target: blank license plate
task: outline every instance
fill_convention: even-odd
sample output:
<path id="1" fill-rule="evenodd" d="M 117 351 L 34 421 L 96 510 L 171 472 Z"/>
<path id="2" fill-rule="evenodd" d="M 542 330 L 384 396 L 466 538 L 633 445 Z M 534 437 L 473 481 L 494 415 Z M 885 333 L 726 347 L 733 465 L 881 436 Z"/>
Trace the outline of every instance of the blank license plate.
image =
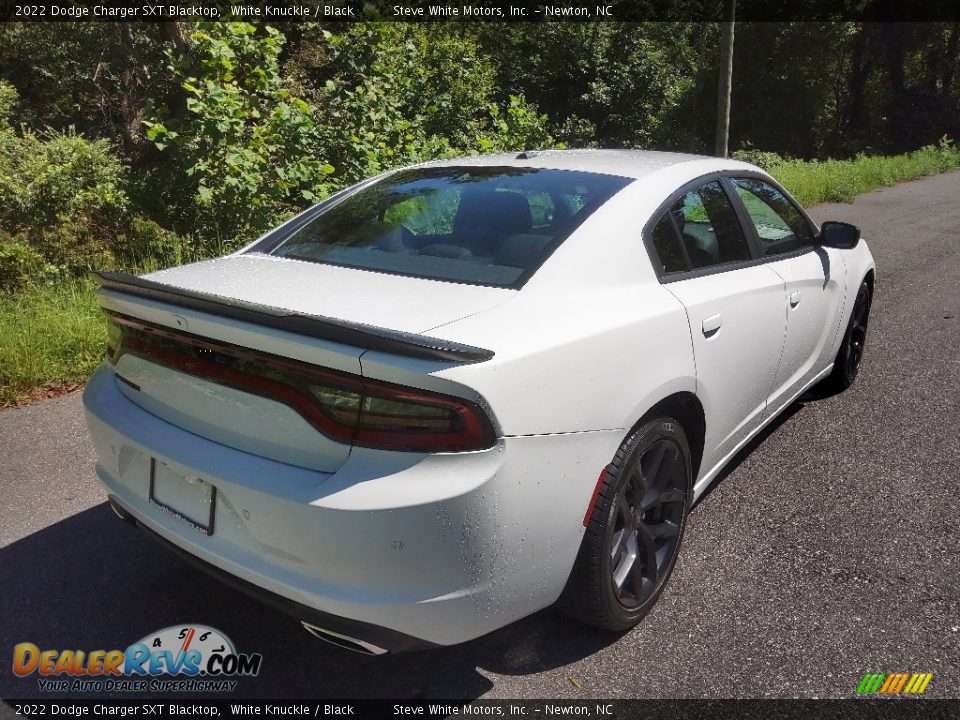
<path id="1" fill-rule="evenodd" d="M 209 536 L 213 534 L 216 502 L 216 487 L 201 478 L 179 474 L 161 461 L 151 458 L 150 463 L 150 477 L 149 498 L 150 502 L 164 512 L 190 527 Z"/>

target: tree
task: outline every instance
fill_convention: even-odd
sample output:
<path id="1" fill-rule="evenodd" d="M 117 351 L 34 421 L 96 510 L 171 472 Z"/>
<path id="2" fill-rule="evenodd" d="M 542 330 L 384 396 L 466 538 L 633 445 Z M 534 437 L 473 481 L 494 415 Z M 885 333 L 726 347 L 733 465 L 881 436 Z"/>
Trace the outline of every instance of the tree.
<path id="1" fill-rule="evenodd" d="M 237 22 L 223 23 L 199 23 L 191 35 L 189 54 L 168 50 L 169 70 L 187 94 L 185 119 L 178 119 L 163 107 L 150 110 L 148 138 L 177 162 L 188 179 L 191 190 L 178 218 L 183 229 L 198 233 L 203 238 L 231 248 L 272 226 L 281 218 L 329 191 L 328 177 L 335 169 L 323 160 L 311 105 L 291 93 L 279 74 L 279 59 L 285 38 L 274 28 Z"/>
<path id="2" fill-rule="evenodd" d="M 441 24 L 370 23 L 352 25 L 337 34 L 317 25 L 305 28 L 291 61 L 300 67 L 298 82 L 317 108 L 316 119 L 327 159 L 336 167 L 335 181 L 343 185 L 399 165 L 456 154 L 552 146 L 555 142 L 546 129 L 546 118 L 520 93 L 495 94 L 496 62 L 470 35 L 459 31 L 463 28 Z"/>
<path id="3" fill-rule="evenodd" d="M 696 73 L 696 47 L 702 32 L 702 23 L 551 23 L 538 23 L 533 33 L 528 24 L 481 23 L 467 30 L 475 34 L 486 53 L 498 58 L 498 85 L 503 93 L 521 93 L 549 117 L 548 129 L 560 140 L 572 146 L 629 147 L 690 147 L 681 137 L 686 135 L 690 122 L 676 111 L 693 87 Z"/>
<path id="4" fill-rule="evenodd" d="M 163 102 L 176 87 L 161 71 L 164 64 L 164 39 L 155 24 L 71 22 L 45 22 L 41 23 L 8 23 L 0 25 L 0 75 L 17 87 L 21 100 L 18 120 L 37 128 L 48 126 L 60 131 L 73 126 L 78 132 L 108 139 L 131 160 L 138 161 L 149 146 L 145 141 L 142 123 L 146 102 L 151 99 Z"/>

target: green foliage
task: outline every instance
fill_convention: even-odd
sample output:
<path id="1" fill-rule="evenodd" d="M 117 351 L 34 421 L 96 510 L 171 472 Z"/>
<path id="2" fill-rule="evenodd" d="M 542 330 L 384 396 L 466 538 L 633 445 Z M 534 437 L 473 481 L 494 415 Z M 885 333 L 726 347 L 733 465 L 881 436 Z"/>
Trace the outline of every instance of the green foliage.
<path id="1" fill-rule="evenodd" d="M 352 25 L 340 36 L 324 30 L 311 39 L 323 45 L 326 64 L 305 74 L 304 82 L 320 110 L 317 117 L 327 156 L 335 167 L 337 184 L 347 184 L 397 166 L 457 154 L 554 146 L 544 118 L 521 94 L 509 94 L 500 100 L 494 96 L 495 63 L 471 37 L 444 25 L 373 23 Z"/>
<path id="2" fill-rule="evenodd" d="M 36 133 L 26 129 L 18 133 L 7 123 L 0 126 L 0 239 L 0 288 L 19 288 L 27 282 L 53 282 L 61 275 L 78 273 L 93 267 L 112 265 L 111 242 L 127 216 L 129 204 L 125 189 L 127 172 L 106 141 L 90 141 L 76 134 L 72 129 L 62 132 L 52 130 Z M 0 92 L 7 107 L 16 99 L 9 86 L 2 86 Z"/>
<path id="3" fill-rule="evenodd" d="M 769 170 L 774 167 L 783 163 L 787 160 L 777 153 L 759 150 L 749 146 L 735 151 L 731 154 L 734 159 L 739 160 L 753 164 L 765 170 Z"/>
<path id="4" fill-rule="evenodd" d="M 876 188 L 960 168 L 960 150 L 949 138 L 943 137 L 938 145 L 930 145 L 910 153 L 894 156 L 870 156 L 860 155 L 850 160 L 803 161 L 789 160 L 770 168 L 770 172 L 805 206 L 823 202 L 852 203 L 856 195 L 870 191 Z"/>
<path id="5" fill-rule="evenodd" d="M 102 360 L 106 339 L 106 328 L 96 300 L 93 284 L 88 281 L 75 281 L 53 286 L 28 287 L 14 294 L 0 293 L 0 407 L 28 398 L 37 388 L 58 386 L 85 381 Z"/>
<path id="6" fill-rule="evenodd" d="M 45 264 L 35 281 L 49 284 L 84 274 L 93 269 L 114 270 L 116 265 L 111 245 L 112 232 L 90 223 L 84 217 L 76 220 L 69 220 L 44 228 L 22 232 L 11 237 L 16 242 L 28 245 L 43 257 Z"/>
<path id="7" fill-rule="evenodd" d="M 22 241 L 0 240 L 0 292 L 20 290 L 32 284 L 43 283 L 56 275 L 56 268 L 50 265 L 44 257 L 36 249 Z"/>
<path id="8" fill-rule="evenodd" d="M 56 282 L 46 286 L 34 284 L 49 265 L 31 246 L 18 242 L 2 241 L 0 245 L 0 288 L 9 291 L 0 296 L 0 406 L 24 400 L 37 388 L 83 381 L 101 360 L 105 334 L 103 322 L 97 308 L 92 285 L 87 281 Z M 789 160 L 769 168 L 801 202 L 808 205 L 826 201 L 850 202 L 856 193 L 869 191 L 878 186 L 960 167 L 960 149 L 944 137 L 938 146 L 927 146 L 913 153 L 894 157 L 860 157 L 844 161 L 808 162 Z M 125 262 L 141 269 L 153 269 L 158 256 L 169 264 L 197 259 L 190 245 L 150 221 L 133 218 L 117 252 Z"/>
<path id="9" fill-rule="evenodd" d="M 126 171 L 105 140 L 90 141 L 77 135 L 72 129 L 65 132 L 47 131 L 39 135 L 27 130 L 20 136 L 0 129 L 0 141 L 0 226 L 9 231 L 42 229 L 74 218 L 83 218 L 92 223 L 107 225 L 115 223 L 127 210 L 128 200 L 125 190 Z"/>
<path id="10" fill-rule="evenodd" d="M 60 130 L 73 126 L 83 135 L 107 139 L 129 157 L 140 158 L 142 150 L 149 149 L 143 139 L 142 116 L 144 104 L 149 97 L 164 98 L 171 92 L 171 84 L 162 72 L 164 39 L 176 23 L 82 22 L 0 22 L 0 75 L 19 89 L 21 97 L 16 120 L 34 128 L 51 127 Z"/>
<path id="11" fill-rule="evenodd" d="M 184 204 L 180 224 L 203 238 L 209 244 L 231 249 L 277 223 L 281 218 L 329 191 L 328 176 L 334 168 L 322 160 L 311 105 L 290 93 L 279 75 L 279 58 L 285 38 L 276 29 L 237 22 L 223 23 L 199 23 L 191 36 L 193 46 L 190 56 L 170 55 L 170 70 L 187 94 L 186 117 L 180 119 L 154 109 L 147 120 L 148 136 L 157 148 L 170 154 L 183 168 L 191 195 Z"/>
<path id="12" fill-rule="evenodd" d="M 179 21 L 164 23 L 0 23 L 0 293 L 0 396 L 8 401 L 26 387 L 80 379 L 99 357 L 102 340 L 89 284 L 73 279 L 91 267 L 141 272 L 200 259 L 233 248 L 333 190 L 394 167 L 444 156 L 556 146 L 647 147 L 695 152 L 712 152 L 716 106 L 719 23 L 698 22 L 620 23 L 287 23 L 282 33 L 265 25 Z M 737 23 L 731 132 L 735 155 L 774 172 L 805 204 L 850 200 L 878 186 L 960 167 L 960 150 L 941 136 L 960 137 L 960 70 L 956 23 L 796 23 Z M 88 354 L 81 333 L 96 340 Z"/>
<path id="13" fill-rule="evenodd" d="M 0 80 L 0 127 L 5 126 L 9 126 L 9 122 L 18 100 L 18 94 L 15 88 L 8 82 Z"/>
<path id="14" fill-rule="evenodd" d="M 690 119 L 673 115 L 675 109 L 693 86 L 696 56 L 694 44 L 700 24 L 694 23 L 541 23 L 533 33 L 526 24 L 483 23 L 474 30 L 485 52 L 499 59 L 497 73 L 504 92 L 524 95 L 551 118 L 550 131 L 561 140 L 573 146 L 648 147 L 655 143 L 668 144 L 677 134 L 676 122 Z"/>
<path id="15" fill-rule="evenodd" d="M 492 120 L 491 127 L 479 133 L 477 143 L 481 151 L 505 151 L 564 146 L 555 142 L 547 130 L 547 115 L 537 113 L 536 109 L 528 103 L 522 95 L 510 95 L 506 107 L 502 110 L 495 104 L 491 103 L 487 108 Z"/>
<path id="16" fill-rule="evenodd" d="M 420 160 L 432 155 L 437 157 L 452 154 L 449 139 L 428 134 L 424 114 L 410 106 L 419 73 L 408 59 L 417 45 L 405 42 L 403 25 L 398 31 L 384 24 L 353 25 L 342 36 L 324 32 L 319 40 L 327 44 L 331 62 L 325 73 L 327 79 L 313 89 L 321 111 L 318 116 L 324 146 L 335 169 L 338 183 L 345 185 L 393 167 Z"/>
<path id="17" fill-rule="evenodd" d="M 129 271 L 146 272 L 206 259 L 207 255 L 193 242 L 140 215 L 133 215 L 119 232 L 112 244 L 118 265 Z"/>
<path id="18" fill-rule="evenodd" d="M 284 83 L 318 108 L 313 121 L 325 124 L 322 87 L 329 78 L 352 90 L 363 85 L 362 78 L 389 78 L 389 93 L 404 110 L 401 119 L 422 121 L 424 138 L 447 138 L 457 151 L 474 150 L 475 124 L 485 122 L 488 101 L 504 109 L 511 95 L 521 96 L 549 117 L 549 133 L 573 146 L 638 146 L 711 152 L 715 126 L 719 23 L 697 22 L 604 23 L 283 23 L 286 42 L 279 55 Z M 731 139 L 733 148 L 748 143 L 788 156 L 804 158 L 902 152 L 960 132 L 960 62 L 955 21 L 915 23 L 796 22 L 736 23 Z M 34 128 L 76 126 L 83 135 L 108 138 L 140 171 L 171 163 L 168 155 L 158 157 L 142 136 L 144 103 L 168 107 L 179 120 L 185 111 L 181 77 L 163 72 L 165 51 L 173 47 L 192 64 L 198 60 L 189 38 L 197 23 L 180 21 L 165 23 L 0 23 L 0 75 L 22 91 L 16 119 Z M 350 39 L 346 54 L 357 60 L 358 75 L 333 56 L 322 30 Z M 346 178 L 339 163 L 323 155 Z M 184 188 L 192 199 L 196 187 Z"/>
<path id="19" fill-rule="evenodd" d="M 152 267 L 175 264 L 190 256 L 181 238 L 133 212 L 127 192 L 127 171 L 107 141 L 82 138 L 71 129 L 62 132 L 47 130 L 39 133 L 24 129 L 16 131 L 8 124 L 0 124 L 0 291 L 21 288 L 28 284 L 53 284 L 94 269 L 113 269 L 119 260 L 125 267 Z M 10 85 L 0 83 L 0 114 L 17 100 Z"/>
<path id="20" fill-rule="evenodd" d="M 329 44 L 331 61 L 325 73 L 336 84 L 352 89 L 363 87 L 370 91 L 386 93 L 402 116 L 422 130 L 423 137 L 444 137 L 454 149 L 470 147 L 478 128 L 485 120 L 485 115 L 494 93 L 495 66 L 493 57 L 486 55 L 472 39 L 441 24 L 435 25 L 376 23 L 351 27 L 344 35 L 322 34 Z"/>
<path id="21" fill-rule="evenodd" d="M 126 170 L 107 142 L 102 140 L 91 141 L 78 135 L 71 127 L 62 132 L 47 130 L 37 133 L 25 128 L 18 132 L 5 120 L 18 100 L 16 90 L 9 84 L 0 82 L 0 229 L 9 232 L 44 229 L 61 222 L 81 217 L 104 224 L 113 223 L 127 211 L 128 201 L 125 190 Z"/>
<path id="22" fill-rule="evenodd" d="M 845 61 L 841 53 L 845 46 L 844 31 L 851 26 L 841 23 L 813 23 L 795 22 L 738 24 L 734 52 L 734 82 L 731 107 L 731 144 L 760 147 L 797 157 L 814 157 L 827 142 L 827 134 L 836 120 L 836 76 Z M 700 106 L 712 125 L 714 121 L 716 99 L 715 72 L 712 67 L 708 77 L 707 93 Z"/>

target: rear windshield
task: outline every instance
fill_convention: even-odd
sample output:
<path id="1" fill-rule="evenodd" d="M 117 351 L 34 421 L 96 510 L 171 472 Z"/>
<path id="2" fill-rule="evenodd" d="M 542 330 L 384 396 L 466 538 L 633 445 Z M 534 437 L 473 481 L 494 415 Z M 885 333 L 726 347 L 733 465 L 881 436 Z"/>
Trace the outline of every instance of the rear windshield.
<path id="1" fill-rule="evenodd" d="M 383 272 L 449 281 L 513 287 L 525 281 L 557 246 L 598 207 L 630 182 L 629 178 L 578 171 L 501 167 L 463 168 L 445 167 L 405 170 L 361 190 L 295 228 L 271 253 L 277 256 Z"/>

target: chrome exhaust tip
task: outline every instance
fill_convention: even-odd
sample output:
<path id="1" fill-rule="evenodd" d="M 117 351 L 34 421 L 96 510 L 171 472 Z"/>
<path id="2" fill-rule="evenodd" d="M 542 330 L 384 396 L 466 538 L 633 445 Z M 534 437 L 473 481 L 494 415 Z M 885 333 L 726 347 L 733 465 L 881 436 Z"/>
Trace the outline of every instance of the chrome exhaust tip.
<path id="1" fill-rule="evenodd" d="M 387 654 L 387 650 L 371 643 L 354 638 L 348 636 L 313 624 L 307 621 L 300 621 L 307 632 L 320 639 L 344 649 L 359 653 L 365 655 L 371 655 L 373 656 Z"/>
<path id="2" fill-rule="evenodd" d="M 137 525 L 136 519 L 119 504 L 112 495 L 108 497 L 109 505 L 114 514 L 120 519 L 133 525 Z"/>

